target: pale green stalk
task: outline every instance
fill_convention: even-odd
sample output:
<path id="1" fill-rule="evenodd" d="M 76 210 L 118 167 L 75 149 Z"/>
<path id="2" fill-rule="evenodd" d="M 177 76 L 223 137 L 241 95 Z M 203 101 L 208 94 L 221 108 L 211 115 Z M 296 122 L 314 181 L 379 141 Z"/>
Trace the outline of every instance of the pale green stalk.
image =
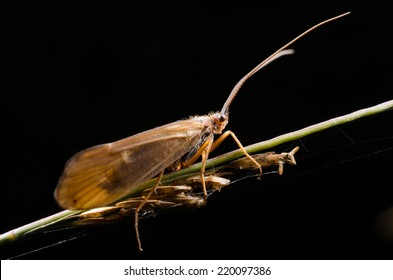
<path id="1" fill-rule="evenodd" d="M 347 123 L 352 122 L 358 119 L 384 112 L 393 108 L 393 100 L 392 100 L 367 108 L 359 110 L 349 114 L 338 117 L 295 131 L 278 136 L 269 140 L 264 141 L 245 147 L 246 151 L 251 154 L 265 150 L 290 141 L 296 140 L 301 138 L 330 128 Z M 22 236 L 48 227 L 59 223 L 76 216 L 83 211 L 66 210 L 55 214 L 15 229 L 0 235 L 0 244 L 2 244 L 16 240 Z M 236 150 L 208 160 L 206 166 L 206 171 L 210 168 L 229 163 L 231 161 L 244 155 L 240 150 Z M 198 163 L 187 168 L 164 175 L 161 183 L 169 182 L 173 179 L 199 172 L 202 164 Z M 152 179 L 141 185 L 128 195 L 130 197 L 135 196 L 145 189 L 152 186 L 156 181 Z"/>

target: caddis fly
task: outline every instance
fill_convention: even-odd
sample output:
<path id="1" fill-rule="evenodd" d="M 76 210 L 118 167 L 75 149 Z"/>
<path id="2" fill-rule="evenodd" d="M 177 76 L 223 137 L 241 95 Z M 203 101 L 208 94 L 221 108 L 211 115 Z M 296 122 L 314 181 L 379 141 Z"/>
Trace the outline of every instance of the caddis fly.
<path id="1" fill-rule="evenodd" d="M 249 158 L 262 173 L 261 165 L 248 154 L 233 132 L 224 130 L 228 122 L 229 108 L 233 100 L 246 80 L 269 63 L 282 56 L 292 54 L 294 50 L 286 49 L 290 45 L 314 29 L 324 24 L 349 14 L 345 13 L 322 22 L 310 28 L 279 49 L 243 77 L 235 86 L 220 111 L 204 116 L 198 116 L 157 127 L 115 142 L 95 146 L 82 151 L 73 156 L 66 164 L 63 174 L 60 178 L 54 194 L 57 201 L 60 206 L 67 209 L 89 209 L 109 205 L 121 199 L 142 183 L 156 176 L 156 183 L 144 200 L 135 211 L 135 225 L 136 235 L 140 252 L 142 249 L 138 229 L 138 215 L 143 206 L 158 186 L 163 174 L 166 169 L 176 170 L 188 166 L 201 157 L 202 165 L 200 172 L 201 176 L 201 183 L 206 204 L 207 193 L 204 175 L 206 162 L 210 152 L 216 148 L 223 140 L 229 136 L 233 138 L 245 156 Z M 221 134 L 218 139 L 214 141 L 214 135 Z"/>

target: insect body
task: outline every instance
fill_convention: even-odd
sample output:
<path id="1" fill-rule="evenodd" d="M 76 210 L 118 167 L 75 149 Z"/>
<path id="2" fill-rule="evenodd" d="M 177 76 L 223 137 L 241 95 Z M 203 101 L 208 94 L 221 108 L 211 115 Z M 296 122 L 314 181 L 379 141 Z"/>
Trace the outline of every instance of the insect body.
<path id="1" fill-rule="evenodd" d="M 178 169 L 193 163 L 201 156 L 202 157 L 201 180 L 205 203 L 207 196 L 204 174 L 206 162 L 210 151 L 214 150 L 225 138 L 231 135 L 242 151 L 255 165 L 262 172 L 261 165 L 247 153 L 233 132 L 227 131 L 223 132 L 228 122 L 229 108 L 233 100 L 246 80 L 269 63 L 282 56 L 292 54 L 294 50 L 286 50 L 286 48 L 298 39 L 321 25 L 348 14 L 346 13 L 322 22 L 309 29 L 279 49 L 253 69 L 236 84 L 223 106 L 221 111 L 204 116 L 198 116 L 164 125 L 115 142 L 96 146 L 85 150 L 78 153 L 69 160 L 55 190 L 55 198 L 61 207 L 69 209 L 86 209 L 105 206 L 117 201 L 131 192 L 140 184 L 158 175 L 156 184 L 135 212 L 135 227 L 140 250 L 142 250 L 138 231 L 138 213 L 159 184 L 164 171 L 166 168 Z M 214 142 L 215 134 L 222 135 Z"/>
<path id="2" fill-rule="evenodd" d="M 92 147 L 78 153 L 68 161 L 55 191 L 55 198 L 61 207 L 69 209 L 88 209 L 108 205 L 122 198 L 143 182 L 152 178 L 167 168 L 177 169 L 192 164 L 200 155 L 204 164 L 208 157 L 208 153 L 213 150 L 228 136 L 232 136 L 246 156 L 260 168 L 259 164 L 246 152 L 240 142 L 230 130 L 222 133 L 228 122 L 229 106 L 245 80 L 273 60 L 284 55 L 292 54 L 293 50 L 284 50 L 278 52 L 260 64 L 252 71 L 239 81 L 228 98 L 221 111 L 207 115 L 194 117 L 178 121 L 143 132 L 118 141 Z M 214 142 L 215 134 L 223 134 Z M 204 187 L 204 179 L 201 183 Z M 206 198 L 206 188 L 204 192 Z"/>
<path id="3" fill-rule="evenodd" d="M 209 141 L 213 134 L 220 133 L 225 126 L 227 118 L 217 113 L 209 116 L 197 117 L 186 120 L 182 120 L 149 130 L 115 142 L 96 146 L 78 153 L 67 162 L 64 172 L 60 179 L 55 192 L 55 197 L 61 207 L 69 209 L 88 209 L 110 204 L 120 199 L 130 193 L 134 187 L 155 176 L 178 161 L 197 144 L 201 138 L 209 138 L 204 141 Z"/>

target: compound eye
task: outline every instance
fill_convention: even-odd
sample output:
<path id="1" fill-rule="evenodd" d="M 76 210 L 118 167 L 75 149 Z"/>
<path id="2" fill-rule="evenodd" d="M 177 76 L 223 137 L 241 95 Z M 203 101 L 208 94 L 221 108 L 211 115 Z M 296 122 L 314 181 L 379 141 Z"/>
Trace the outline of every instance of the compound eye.
<path id="1" fill-rule="evenodd" d="M 226 117 L 225 115 L 220 115 L 219 118 L 220 123 L 221 122 L 225 122 L 227 118 Z"/>

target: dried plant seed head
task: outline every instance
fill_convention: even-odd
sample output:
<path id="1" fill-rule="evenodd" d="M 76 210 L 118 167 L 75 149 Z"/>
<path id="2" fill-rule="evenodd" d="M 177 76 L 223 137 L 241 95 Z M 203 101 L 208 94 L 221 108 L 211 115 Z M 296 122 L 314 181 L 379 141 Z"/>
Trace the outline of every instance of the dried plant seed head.
<path id="1" fill-rule="evenodd" d="M 119 210 L 122 207 L 114 206 L 110 206 L 108 207 L 101 207 L 92 209 L 81 213 L 80 217 L 83 218 L 98 218 L 102 217 L 107 216 L 107 215 Z"/>

